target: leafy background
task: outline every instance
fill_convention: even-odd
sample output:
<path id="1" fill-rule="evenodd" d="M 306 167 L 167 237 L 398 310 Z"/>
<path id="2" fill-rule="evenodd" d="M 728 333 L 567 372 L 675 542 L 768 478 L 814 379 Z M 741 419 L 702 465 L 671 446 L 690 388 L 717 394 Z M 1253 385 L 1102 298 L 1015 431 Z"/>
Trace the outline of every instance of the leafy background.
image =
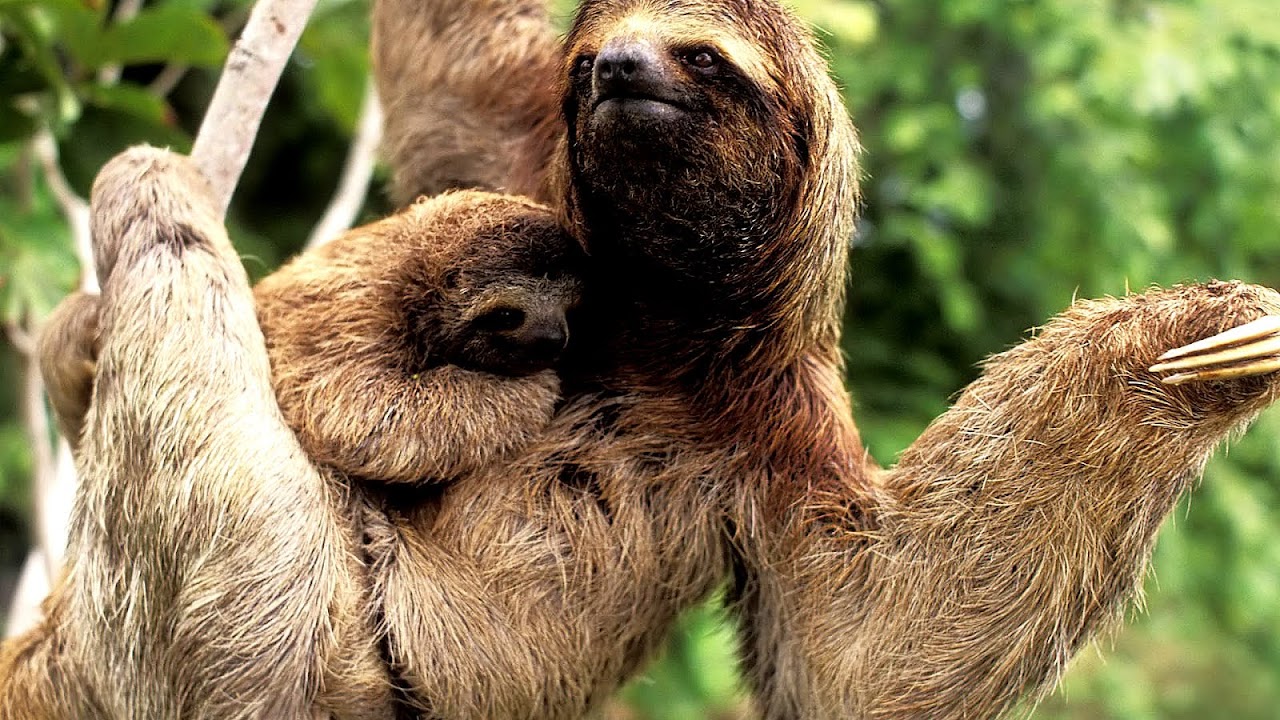
<path id="1" fill-rule="evenodd" d="M 1124 293 L 1127 289 L 1220 277 L 1280 286 L 1280 22 L 1274 0 L 878 0 L 794 0 L 798 11 L 817 26 L 865 143 L 865 215 L 855 239 L 845 344 L 859 427 L 879 460 L 891 461 L 974 375 L 980 358 L 1007 347 L 1077 297 Z M 32 462 L 20 411 L 22 354 L 11 340 L 34 328 L 78 277 L 69 232 L 31 149 L 31 137 L 43 127 L 56 135 L 67 179 L 83 196 L 100 164 L 124 146 L 141 141 L 187 150 L 229 44 L 248 13 L 244 0 L 150 0 L 132 20 L 117 24 L 110 0 L 0 0 L 0 317 L 9 331 L 0 342 L 0 562 L 9 581 L 29 542 Z M 1146 612 L 1074 663 L 1061 689 L 1032 711 L 1036 718 L 1275 718 L 1280 699 L 1280 414 L 1270 413 L 1207 470 L 1205 481 L 1160 533 Z M 251 275 L 262 276 L 300 246 L 331 194 L 356 119 L 367 70 L 367 7 L 359 0 L 323 0 L 274 99 L 228 220 Z M 660 661 L 622 693 L 607 714 L 619 718 L 738 718 L 749 712 L 732 659 L 732 631 L 711 604 L 688 615 Z M 372 190 L 363 213 L 370 219 L 389 209 L 381 191 Z"/>

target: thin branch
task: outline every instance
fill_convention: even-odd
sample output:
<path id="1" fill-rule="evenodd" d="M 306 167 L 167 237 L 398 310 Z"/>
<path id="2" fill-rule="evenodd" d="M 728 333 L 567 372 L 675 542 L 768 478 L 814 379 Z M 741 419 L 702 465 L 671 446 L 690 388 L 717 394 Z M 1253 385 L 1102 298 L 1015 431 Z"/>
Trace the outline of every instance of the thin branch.
<path id="1" fill-rule="evenodd" d="M 9 609 L 6 632 L 11 635 L 35 624 L 41 617 L 40 603 L 61 572 L 68 536 L 68 528 L 77 479 L 69 444 L 59 438 L 55 457 L 48 411 L 44 399 L 33 327 L 9 326 L 8 331 L 13 344 L 23 354 L 23 420 L 30 442 L 33 471 L 33 495 L 35 499 L 35 545 L 30 551 Z M 88 205 L 71 187 L 60 168 L 56 141 L 48 128 L 42 128 L 32 138 L 29 149 L 42 170 L 46 181 L 70 228 L 81 270 L 81 289 L 90 292 L 99 292 L 92 252 Z"/>
<path id="2" fill-rule="evenodd" d="M 30 328 L 22 328 L 20 336 L 11 326 L 8 333 L 15 346 L 22 351 L 23 402 L 22 407 L 23 424 L 28 436 L 33 466 L 34 494 L 36 501 L 36 533 L 44 558 L 49 579 L 57 575 L 66 537 L 54 537 L 51 530 L 66 523 L 50 522 L 61 508 L 51 507 L 51 494 L 56 482 L 56 469 L 48 413 L 44 402 L 42 382 L 38 363 L 30 337 L 33 333 Z"/>
<path id="3" fill-rule="evenodd" d="M 36 480 L 37 495 L 43 486 L 50 484 L 54 468 L 54 461 L 50 439 L 50 428 L 43 398 L 43 387 L 39 372 L 38 363 L 32 354 L 23 352 L 23 413 L 24 423 L 31 446 L 33 467 Z"/>
<path id="4" fill-rule="evenodd" d="M 147 87 L 148 92 L 157 97 L 163 98 L 169 95 L 190 70 L 190 66 L 186 64 L 174 63 L 165 66 Z M 240 32 L 248 18 L 248 13 L 239 8 L 234 8 L 229 12 L 216 20 L 219 25 L 227 36 L 233 36 Z"/>
<path id="5" fill-rule="evenodd" d="M 165 66 L 147 87 L 148 92 L 157 97 L 164 98 L 170 94 L 190 69 L 190 65 L 182 64 L 170 64 Z"/>
<path id="6" fill-rule="evenodd" d="M 47 565 L 51 570 L 49 577 L 51 583 L 61 571 L 69 537 L 71 513 L 78 484 L 76 463 L 68 440 L 60 435 L 57 440 L 53 475 L 42 489 L 40 508 L 42 516 L 39 529 L 42 539 L 42 549 Z"/>
<path id="7" fill-rule="evenodd" d="M 40 617 L 39 603 L 60 573 L 66 548 L 70 515 L 77 481 L 74 463 L 67 440 L 60 438 L 54 455 L 48 411 L 45 405 L 33 328 L 9 327 L 9 335 L 24 357 L 24 423 L 31 445 L 36 522 L 35 545 L 30 552 L 18 589 L 10 608 L 9 632 Z M 92 250 L 88 204 L 71 187 L 60 168 L 56 141 L 48 128 L 42 128 L 32 138 L 30 148 L 72 232 L 74 245 L 81 270 L 81 288 L 87 292 L 99 292 Z M 44 570 L 43 576 L 35 570 L 39 567 Z"/>
<path id="8" fill-rule="evenodd" d="M 259 0 L 253 9 L 242 34 L 232 49 L 194 144 L 191 157 L 209 180 L 221 210 L 225 212 L 247 159 L 269 99 L 314 7 L 316 0 Z"/>
<path id="9" fill-rule="evenodd" d="M 381 140 L 382 126 L 381 107 L 377 97 L 375 84 L 370 77 L 367 82 L 356 131 L 350 146 L 338 186 L 322 218 L 314 228 L 307 243 L 307 247 L 315 247 L 327 242 L 352 226 L 363 204 L 376 162 L 377 149 Z"/>
<path id="10" fill-rule="evenodd" d="M 27 329 L 13 322 L 7 322 L 5 325 L 5 331 L 9 338 L 10 342 L 21 355 L 29 357 L 33 357 L 35 352 L 36 344 L 36 340 L 33 334 Z"/>
<path id="11" fill-rule="evenodd" d="M 73 190 L 60 169 L 57 145 L 51 131 L 44 127 L 33 137 L 31 147 L 44 173 L 46 180 L 72 231 L 76 253 L 81 265 L 81 289 L 96 294 L 99 290 L 93 258 L 88 204 Z"/>
<path id="12" fill-rule="evenodd" d="M 51 589 L 51 584 L 46 574 L 44 557 L 39 548 L 33 548 L 24 563 L 14 592 L 12 596 L 6 618 L 5 638 L 15 638 L 37 625 L 42 619 L 40 604 Z"/>

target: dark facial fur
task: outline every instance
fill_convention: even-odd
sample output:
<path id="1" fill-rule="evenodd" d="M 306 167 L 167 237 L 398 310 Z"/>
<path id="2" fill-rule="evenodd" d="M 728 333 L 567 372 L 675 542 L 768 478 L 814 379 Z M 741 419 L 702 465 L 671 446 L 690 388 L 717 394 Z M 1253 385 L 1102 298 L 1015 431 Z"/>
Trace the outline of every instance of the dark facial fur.
<path id="1" fill-rule="evenodd" d="M 813 152 L 812 99 L 801 81 L 795 88 L 776 79 L 788 73 L 789 57 L 810 51 L 801 37 L 793 37 L 784 15 L 774 6 L 728 2 L 711 4 L 687 2 L 656 4 L 638 2 L 584 3 L 567 42 L 563 111 L 568 125 L 568 163 L 575 192 L 570 198 L 589 228 L 588 241 L 593 254 L 636 262 L 694 293 L 715 295 L 719 291 L 741 290 L 742 272 L 770 253 L 771 234 L 786 225 Z M 734 292 L 743 301 L 756 293 Z"/>
<path id="2" fill-rule="evenodd" d="M 573 60 L 563 107 L 569 128 L 570 165 L 581 189 L 582 212 L 594 232 L 589 236 L 593 253 L 670 268 L 677 279 L 694 281 L 702 287 L 725 281 L 744 256 L 758 250 L 754 228 L 778 222 L 780 188 L 800 171 L 802 149 L 788 138 L 786 117 L 766 86 L 731 55 L 732 30 L 720 24 L 715 35 L 698 32 L 707 21 L 693 6 L 657 19 L 640 6 L 594 4 L 584 6 L 568 43 Z"/>
<path id="3" fill-rule="evenodd" d="M 708 363 L 749 364 L 748 356 L 771 355 L 770 365 L 784 365 L 816 345 L 833 342 L 842 305 L 845 267 L 857 196 L 857 138 L 824 62 L 800 23 L 786 9 L 773 3 L 628 0 L 612 2 L 584 2 L 566 41 L 561 90 L 567 137 L 560 163 L 566 215 L 598 266 L 636 331 L 617 344 L 641 362 L 656 361 L 657 374 L 705 376 Z M 698 337 L 707 357 L 699 359 L 689 337 Z"/>
<path id="4" fill-rule="evenodd" d="M 409 341 L 414 344 L 423 370 L 446 364 L 517 378 L 554 367 L 569 343 L 569 314 L 580 301 L 581 285 L 577 272 L 576 245 L 560 232 L 526 223 L 527 227 L 515 226 L 500 229 L 510 237 L 528 237 L 530 244 L 510 247 L 510 252 L 495 265 L 459 264 L 446 271 L 438 288 L 407 283 L 401 294 Z M 477 242 L 492 242 L 490 238 L 478 237 Z"/>

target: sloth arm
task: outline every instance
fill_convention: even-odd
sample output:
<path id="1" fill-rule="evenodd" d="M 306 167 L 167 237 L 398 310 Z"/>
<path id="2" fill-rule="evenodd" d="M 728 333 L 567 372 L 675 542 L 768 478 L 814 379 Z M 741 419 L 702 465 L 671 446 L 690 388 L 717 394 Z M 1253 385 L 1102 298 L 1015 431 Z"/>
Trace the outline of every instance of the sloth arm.
<path id="1" fill-rule="evenodd" d="M 747 605 L 754 671 L 768 717 L 993 717 L 1050 688 L 1070 658 L 1099 631 L 1115 623 L 1139 590 L 1157 528 L 1198 474 L 1214 448 L 1280 395 L 1280 376 L 1210 369 L 1183 385 L 1166 384 L 1150 368 L 1161 352 L 1280 311 L 1280 296 L 1270 290 L 1233 283 L 1214 283 L 1078 304 L 1048 324 L 1035 338 L 988 361 L 981 376 L 878 479 L 879 500 L 871 530 L 845 531 L 829 515 L 794 524 L 771 542 L 770 557 L 752 557 L 757 585 Z M 1275 370 L 1275 359 L 1262 358 L 1252 372 Z"/>
<path id="2" fill-rule="evenodd" d="M 419 195 L 434 195 L 451 188 L 475 188 L 508 192 L 547 201 L 555 195 L 547 185 L 547 173 L 556 144 L 562 135 L 555 82 L 560 54 L 559 40 L 549 22 L 545 0 L 378 0 L 373 7 L 372 50 L 374 73 L 384 114 L 383 152 L 394 171 L 392 196 L 402 205 Z"/>
<path id="3" fill-rule="evenodd" d="M 103 284 L 95 388 L 82 433 L 79 490 L 71 529 L 68 578 L 61 592 L 65 610 L 54 617 L 101 703 L 119 716 L 190 717 L 301 717 L 329 702 L 330 671 L 347 676 L 349 687 L 366 683 L 365 706 L 376 703 L 376 654 L 360 614 L 350 538 L 341 522 L 342 490 L 316 470 L 282 420 L 271 387 L 266 354 L 246 276 L 209 199 L 207 186 L 186 158 L 149 148 L 135 148 L 113 159 L 96 180 L 92 201 L 96 261 Z M 339 644 L 355 643 L 339 657 Z"/>
<path id="4" fill-rule="evenodd" d="M 401 238 L 361 228 L 301 256 L 263 280 L 254 289 L 254 300 L 272 367 L 273 390 L 286 421 L 310 459 L 347 475 L 371 481 L 414 483 L 451 480 L 522 448 L 549 422 L 558 398 L 558 380 L 553 370 L 513 379 L 447 365 L 410 373 L 400 367 L 394 352 L 386 348 L 390 315 L 377 309 L 393 305 L 395 298 L 384 297 L 386 285 L 404 281 L 394 276 L 399 256 L 406 252 Z M 76 450 L 92 395 L 97 357 L 100 296 L 76 292 L 61 303 L 43 327 L 38 348 L 42 376 L 61 432 Z M 397 222 L 394 216 L 379 224 Z"/>
<path id="5" fill-rule="evenodd" d="M 265 334 L 276 396 L 286 421 L 312 459 L 361 480 L 412 483 L 453 480 L 528 444 L 549 423 L 559 396 L 557 375 L 549 370 L 524 377 L 504 377 L 448 365 L 418 367 L 410 359 L 409 333 L 397 308 L 404 303 L 400 290 L 424 281 L 406 275 L 404 268 L 427 262 L 414 209 L 353 230 L 321 247 L 309 250 L 259 282 L 254 291 L 259 322 Z"/>

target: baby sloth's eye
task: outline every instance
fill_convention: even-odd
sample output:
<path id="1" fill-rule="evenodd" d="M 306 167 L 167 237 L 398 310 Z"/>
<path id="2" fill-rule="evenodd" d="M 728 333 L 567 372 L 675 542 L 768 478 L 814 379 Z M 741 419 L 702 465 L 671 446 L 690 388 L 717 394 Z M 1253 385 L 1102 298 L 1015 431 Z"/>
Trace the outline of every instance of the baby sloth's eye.
<path id="1" fill-rule="evenodd" d="M 586 75 L 592 72 L 594 65 L 594 56 L 585 55 L 578 58 L 575 68 L 575 72 L 580 75 Z"/>
<path id="2" fill-rule="evenodd" d="M 714 68 L 720 64 L 721 60 L 717 53 L 710 49 L 706 48 L 700 48 L 684 52 L 681 57 L 681 61 L 688 65 L 701 70 L 709 70 Z"/>
<path id="3" fill-rule="evenodd" d="M 510 331 L 520 327 L 524 323 L 525 317 L 524 311 L 518 308 L 508 307 L 499 307 L 490 310 L 476 317 L 472 324 L 478 328 L 494 332 Z"/>

